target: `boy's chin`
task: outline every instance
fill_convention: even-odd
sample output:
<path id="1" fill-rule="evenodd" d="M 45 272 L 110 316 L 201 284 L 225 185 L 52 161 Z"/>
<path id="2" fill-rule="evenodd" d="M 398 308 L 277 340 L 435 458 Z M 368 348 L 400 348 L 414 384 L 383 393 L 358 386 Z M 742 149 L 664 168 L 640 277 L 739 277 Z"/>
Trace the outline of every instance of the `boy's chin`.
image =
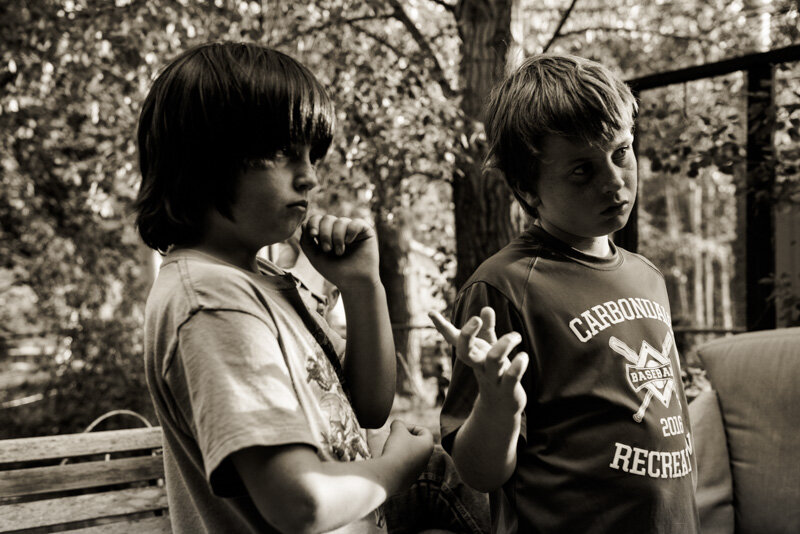
<path id="1" fill-rule="evenodd" d="M 608 234 L 620 231 L 626 226 L 632 212 L 628 211 L 627 212 L 611 219 L 608 224 Z"/>

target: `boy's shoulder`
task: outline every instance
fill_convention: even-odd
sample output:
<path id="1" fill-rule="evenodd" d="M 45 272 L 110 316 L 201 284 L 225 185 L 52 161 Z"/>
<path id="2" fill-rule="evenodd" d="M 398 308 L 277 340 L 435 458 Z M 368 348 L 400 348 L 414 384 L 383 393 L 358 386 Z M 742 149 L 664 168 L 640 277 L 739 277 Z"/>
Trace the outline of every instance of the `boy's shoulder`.
<path id="1" fill-rule="evenodd" d="M 528 284 L 538 259 L 550 256 L 552 252 L 531 231 L 525 231 L 500 250 L 482 262 L 465 283 L 459 293 L 462 297 L 467 293 L 474 291 L 476 287 L 490 287 L 492 291 L 498 292 L 507 300 L 514 303 L 523 292 L 524 287 Z"/>
<path id="2" fill-rule="evenodd" d="M 630 268 L 648 270 L 663 280 L 663 275 L 657 267 L 643 255 L 625 250 L 621 247 L 614 247 L 615 252 L 610 259 L 595 259 L 578 252 L 533 225 L 514 239 L 507 245 L 484 261 L 467 280 L 459 293 L 463 295 L 474 290 L 476 286 L 488 287 L 504 296 L 506 300 L 514 302 L 521 296 L 526 288 L 537 286 L 548 287 L 551 282 L 547 273 L 558 272 L 562 269 L 577 269 L 587 273 L 594 270 L 617 271 L 622 277 L 630 274 Z M 549 265 L 544 270 L 542 265 Z"/>
<path id="3" fill-rule="evenodd" d="M 158 275 L 148 298 L 148 307 L 161 307 L 166 306 L 179 309 L 188 315 L 200 310 L 238 310 L 248 312 L 256 312 L 264 309 L 264 299 L 278 301 L 283 299 L 282 292 L 294 287 L 288 279 L 278 276 L 266 276 L 250 273 L 196 250 L 185 249 L 167 254 L 160 267 Z"/>
<path id="4" fill-rule="evenodd" d="M 518 279 L 523 276 L 525 280 L 535 268 L 537 261 L 541 259 L 559 259 L 560 255 L 547 235 L 536 226 L 531 226 L 516 237 L 503 248 L 488 258 L 480 265 L 469 279 L 468 283 L 478 281 L 495 282 L 499 280 Z"/>

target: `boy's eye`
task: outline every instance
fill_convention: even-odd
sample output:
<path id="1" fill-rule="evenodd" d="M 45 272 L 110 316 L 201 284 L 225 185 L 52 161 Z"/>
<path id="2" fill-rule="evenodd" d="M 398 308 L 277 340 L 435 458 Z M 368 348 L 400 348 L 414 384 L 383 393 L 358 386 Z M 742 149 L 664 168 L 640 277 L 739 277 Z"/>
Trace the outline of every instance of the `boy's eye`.
<path id="1" fill-rule="evenodd" d="M 274 167 L 274 161 L 270 158 L 254 158 L 246 160 L 245 164 L 245 168 L 248 170 L 257 171 L 270 169 L 270 168 Z"/>
<path id="2" fill-rule="evenodd" d="M 591 170 L 591 166 L 588 162 L 580 165 L 573 169 L 572 174 L 576 176 L 585 176 L 589 174 Z"/>
<path id="3" fill-rule="evenodd" d="M 280 162 L 285 161 L 292 158 L 293 156 L 292 150 L 288 148 L 284 149 L 280 149 L 275 152 L 271 159 L 276 162 Z"/>
<path id="4" fill-rule="evenodd" d="M 623 146 L 625 147 L 621 147 L 615 151 L 614 155 L 614 159 L 619 160 L 620 160 L 624 159 L 627 155 L 630 149 L 630 146 Z"/>

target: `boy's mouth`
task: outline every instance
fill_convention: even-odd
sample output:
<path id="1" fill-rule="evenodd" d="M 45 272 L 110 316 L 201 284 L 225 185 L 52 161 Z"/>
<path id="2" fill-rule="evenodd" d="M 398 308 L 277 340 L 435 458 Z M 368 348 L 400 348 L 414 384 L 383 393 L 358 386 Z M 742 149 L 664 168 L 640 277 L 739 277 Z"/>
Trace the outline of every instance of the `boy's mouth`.
<path id="1" fill-rule="evenodd" d="M 295 202 L 287 205 L 287 207 L 292 208 L 300 208 L 304 210 L 308 209 L 308 201 L 303 200 L 301 201 Z"/>
<path id="2" fill-rule="evenodd" d="M 627 200 L 622 202 L 613 204 L 613 205 L 607 208 L 600 213 L 603 215 L 613 215 L 622 212 L 629 203 Z"/>

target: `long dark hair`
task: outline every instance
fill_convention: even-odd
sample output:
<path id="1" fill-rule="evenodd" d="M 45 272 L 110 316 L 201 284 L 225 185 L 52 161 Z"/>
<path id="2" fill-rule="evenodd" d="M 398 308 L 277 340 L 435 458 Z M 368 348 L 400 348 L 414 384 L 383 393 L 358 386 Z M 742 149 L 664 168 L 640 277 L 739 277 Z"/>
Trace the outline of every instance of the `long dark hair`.
<path id="1" fill-rule="evenodd" d="M 309 70 L 291 57 L 267 47 L 244 43 L 208 43 L 185 51 L 167 65 L 155 80 L 141 110 L 137 135 L 142 182 L 135 205 L 137 228 L 147 246 L 164 253 L 172 245 L 190 245 L 200 239 L 205 217 L 209 209 L 215 209 L 228 218 L 238 178 L 249 160 L 273 157 L 277 152 L 299 144 L 311 146 L 311 160 L 323 158 L 332 142 L 334 119 L 333 105 L 325 90 Z"/>

